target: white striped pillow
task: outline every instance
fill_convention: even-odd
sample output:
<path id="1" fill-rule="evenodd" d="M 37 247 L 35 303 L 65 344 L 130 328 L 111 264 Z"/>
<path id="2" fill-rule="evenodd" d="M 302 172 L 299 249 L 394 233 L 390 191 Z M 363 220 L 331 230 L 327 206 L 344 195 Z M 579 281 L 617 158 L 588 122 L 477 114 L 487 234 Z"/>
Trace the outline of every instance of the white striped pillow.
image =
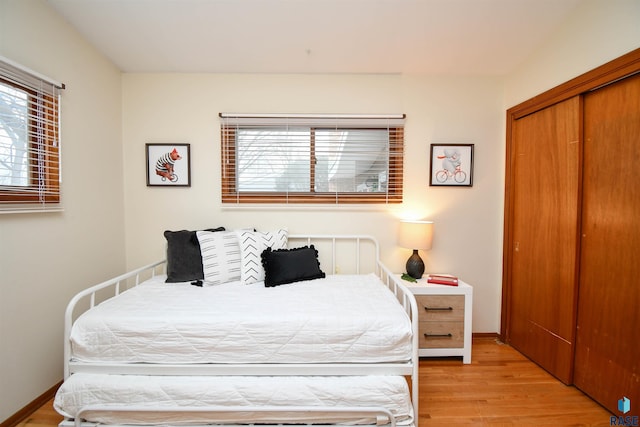
<path id="1" fill-rule="evenodd" d="M 239 281 L 241 277 L 241 253 L 237 235 L 235 231 L 223 232 L 217 232 L 197 231 L 197 236 L 200 246 L 202 258 L 204 281 L 207 285 L 215 285 L 235 281 Z"/>

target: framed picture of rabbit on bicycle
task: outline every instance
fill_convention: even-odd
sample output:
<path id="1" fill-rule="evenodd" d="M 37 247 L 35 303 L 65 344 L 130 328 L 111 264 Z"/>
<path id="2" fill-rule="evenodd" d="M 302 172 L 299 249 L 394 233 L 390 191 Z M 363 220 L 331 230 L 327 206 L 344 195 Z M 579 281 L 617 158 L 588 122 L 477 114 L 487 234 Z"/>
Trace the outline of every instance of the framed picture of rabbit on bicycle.
<path id="1" fill-rule="evenodd" d="M 474 144 L 431 144 L 430 173 L 430 186 L 456 186 L 471 187 L 473 183 L 473 158 Z"/>
<path id="2" fill-rule="evenodd" d="M 190 144 L 178 143 L 174 144 L 168 143 L 146 143 L 146 152 L 147 186 L 186 187 L 190 187 L 191 183 L 190 176 Z"/>

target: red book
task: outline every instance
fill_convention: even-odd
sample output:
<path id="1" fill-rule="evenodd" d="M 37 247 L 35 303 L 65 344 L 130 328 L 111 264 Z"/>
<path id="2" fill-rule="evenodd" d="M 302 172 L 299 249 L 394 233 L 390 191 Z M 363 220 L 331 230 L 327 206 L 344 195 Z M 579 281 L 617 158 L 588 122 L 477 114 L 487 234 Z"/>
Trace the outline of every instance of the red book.
<path id="1" fill-rule="evenodd" d="M 458 286 L 458 278 L 454 276 L 450 275 L 429 274 L 427 277 L 427 282 L 429 283 L 446 285 L 451 286 Z"/>

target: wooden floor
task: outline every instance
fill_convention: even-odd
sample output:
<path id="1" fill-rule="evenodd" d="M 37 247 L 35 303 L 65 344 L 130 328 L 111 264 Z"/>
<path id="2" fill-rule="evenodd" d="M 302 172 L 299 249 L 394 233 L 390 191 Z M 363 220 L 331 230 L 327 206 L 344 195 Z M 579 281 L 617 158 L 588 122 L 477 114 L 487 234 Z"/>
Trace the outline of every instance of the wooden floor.
<path id="1" fill-rule="evenodd" d="M 445 359 L 422 359 L 420 365 L 420 406 L 419 427 L 471 425 L 476 426 L 505 426 L 520 425 L 543 426 L 610 426 L 610 413 L 578 390 L 564 385 L 509 346 L 500 344 L 493 338 L 474 338 L 472 364 L 463 366 L 459 358 Z M 51 400 L 18 426 L 25 427 L 55 426 L 63 419 L 53 410 Z"/>
<path id="2" fill-rule="evenodd" d="M 420 366 L 420 380 L 419 427 L 468 425 L 481 426 L 521 425 L 542 426 L 610 426 L 610 413 L 574 387 L 563 384 L 509 346 L 501 344 L 490 338 L 474 339 L 472 350 L 472 365 L 461 365 L 459 360 L 442 360 L 422 359 Z"/>

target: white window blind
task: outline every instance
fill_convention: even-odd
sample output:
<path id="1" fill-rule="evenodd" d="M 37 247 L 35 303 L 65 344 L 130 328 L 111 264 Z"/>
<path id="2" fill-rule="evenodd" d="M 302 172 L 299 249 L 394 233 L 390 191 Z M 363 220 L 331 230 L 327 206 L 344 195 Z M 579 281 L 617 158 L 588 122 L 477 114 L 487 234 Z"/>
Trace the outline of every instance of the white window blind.
<path id="1" fill-rule="evenodd" d="M 402 203 L 404 127 L 404 115 L 383 116 L 361 115 L 260 115 L 221 113 L 222 169 L 222 203 Z"/>
<path id="2" fill-rule="evenodd" d="M 59 105 L 60 91 L 65 86 L 4 58 L 0 57 L 0 212 L 7 212 L 54 209 L 60 206 L 60 122 Z"/>

